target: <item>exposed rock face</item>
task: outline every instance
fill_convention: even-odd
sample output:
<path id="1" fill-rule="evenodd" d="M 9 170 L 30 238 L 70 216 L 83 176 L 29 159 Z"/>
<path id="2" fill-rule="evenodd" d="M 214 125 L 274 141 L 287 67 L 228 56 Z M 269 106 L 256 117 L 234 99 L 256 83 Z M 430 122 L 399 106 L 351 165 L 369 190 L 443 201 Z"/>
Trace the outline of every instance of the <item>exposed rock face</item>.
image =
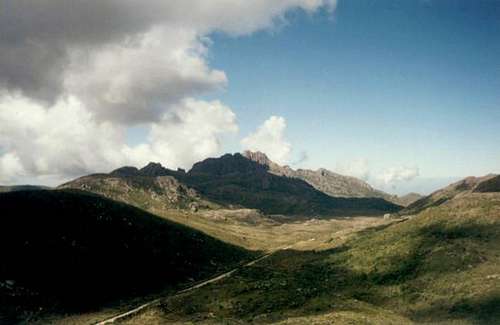
<path id="1" fill-rule="evenodd" d="M 288 166 L 281 166 L 273 162 L 262 152 L 256 152 L 246 151 L 242 154 L 247 158 L 256 162 L 262 165 L 267 166 L 270 172 L 276 175 L 301 179 L 320 191 L 334 197 L 361 197 L 381 198 L 399 205 L 404 205 L 404 200 L 400 200 L 398 197 L 373 188 L 366 182 L 354 177 L 341 175 L 323 168 L 321 168 L 315 171 L 311 170 L 303 169 L 294 170 Z"/>
<path id="2" fill-rule="evenodd" d="M 316 171 L 300 169 L 295 172 L 295 176 L 306 181 L 316 188 L 332 196 L 349 197 L 376 197 L 389 198 L 392 196 L 377 190 L 373 189 L 370 185 L 363 181 L 353 177 L 345 176 L 335 173 L 325 169 L 319 169 Z"/>

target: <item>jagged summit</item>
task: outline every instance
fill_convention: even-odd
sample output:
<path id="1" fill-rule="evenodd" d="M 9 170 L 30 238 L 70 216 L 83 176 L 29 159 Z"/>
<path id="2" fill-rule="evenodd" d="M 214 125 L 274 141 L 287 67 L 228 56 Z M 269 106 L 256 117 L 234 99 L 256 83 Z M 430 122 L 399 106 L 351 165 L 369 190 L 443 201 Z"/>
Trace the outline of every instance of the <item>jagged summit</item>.
<path id="1" fill-rule="evenodd" d="M 269 168 L 269 172 L 279 176 L 283 176 L 300 179 L 306 182 L 318 190 L 334 197 L 369 197 L 382 198 L 403 206 L 403 202 L 399 201 L 397 196 L 391 195 L 382 191 L 375 189 L 366 182 L 351 176 L 346 176 L 336 173 L 324 168 L 320 168 L 315 171 L 307 169 L 299 169 L 295 170 L 287 166 L 281 166 L 269 159 L 265 153 L 260 152 L 244 151 L 243 156 Z"/>
<path id="2" fill-rule="evenodd" d="M 244 151 L 242 155 L 247 158 L 256 162 L 263 165 L 269 166 L 272 164 L 276 164 L 272 161 L 271 161 L 265 153 L 258 151 L 252 152 L 254 151 L 247 150 L 245 151 Z"/>
<path id="3" fill-rule="evenodd" d="M 139 170 L 139 173 L 143 176 L 152 176 L 150 177 L 167 176 L 172 175 L 173 171 L 166 168 L 161 165 L 160 163 L 150 162 L 149 164 Z"/>
<path id="4" fill-rule="evenodd" d="M 269 166 L 254 161 L 239 153 L 233 154 L 226 154 L 218 158 L 209 158 L 195 164 L 189 172 L 190 175 L 203 174 L 218 176 L 236 173 L 265 173 L 269 168 Z"/>
<path id="5" fill-rule="evenodd" d="M 85 176 L 60 186 L 60 188 L 75 188 L 93 192 L 146 209 L 199 208 L 207 207 L 230 206 L 258 209 L 268 214 L 301 215 L 316 215 L 335 216 L 363 214 L 368 215 L 399 211 L 400 207 L 378 197 L 349 196 L 337 197 L 326 192 L 314 182 L 303 172 L 296 171 L 287 166 L 283 167 L 271 161 L 264 153 L 244 153 L 226 154 L 217 158 L 209 158 L 195 164 L 189 172 L 171 170 L 153 162 L 140 169 L 133 167 L 122 167 L 109 174 L 98 174 Z"/>

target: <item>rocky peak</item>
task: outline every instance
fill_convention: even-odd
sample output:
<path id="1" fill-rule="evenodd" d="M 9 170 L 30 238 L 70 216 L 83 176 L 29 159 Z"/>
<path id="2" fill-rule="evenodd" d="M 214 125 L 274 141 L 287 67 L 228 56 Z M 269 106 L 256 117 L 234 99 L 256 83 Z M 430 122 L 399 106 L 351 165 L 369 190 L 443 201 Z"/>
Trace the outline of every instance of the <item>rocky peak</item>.
<path id="1" fill-rule="evenodd" d="M 392 200 L 393 196 L 373 188 L 366 182 L 354 177 L 341 175 L 326 169 L 320 168 L 315 171 L 307 169 L 299 169 L 295 170 L 287 166 L 281 166 L 269 159 L 266 154 L 259 152 L 245 151 L 243 154 L 244 157 L 268 168 L 269 172 L 276 175 L 300 179 L 306 182 L 318 190 L 334 197 L 374 197 L 383 198 L 387 200 Z"/>
<path id="2" fill-rule="evenodd" d="M 167 176 L 172 174 L 172 171 L 164 167 L 159 163 L 150 162 L 148 165 L 139 170 L 139 173 L 144 176 L 150 176 L 154 177 L 161 176 Z"/>
<path id="3" fill-rule="evenodd" d="M 258 151 L 254 152 L 247 150 L 243 152 L 243 156 L 262 165 L 269 166 L 270 166 L 275 163 L 270 160 L 265 153 Z"/>
<path id="4" fill-rule="evenodd" d="M 270 160 L 266 154 L 262 152 L 258 151 L 254 152 L 248 150 L 243 153 L 244 157 L 265 167 L 272 173 L 281 176 L 293 177 L 295 171 L 288 166 L 282 166 Z"/>
<path id="5" fill-rule="evenodd" d="M 218 176 L 236 173 L 260 173 L 268 171 L 268 166 L 263 165 L 249 159 L 238 153 L 235 154 L 226 154 L 218 158 L 209 158 L 193 165 L 193 168 L 189 172 L 189 174 L 205 174 L 218 175 Z"/>
<path id="6" fill-rule="evenodd" d="M 131 176 L 136 176 L 139 174 L 139 170 L 135 167 L 127 166 L 113 170 L 109 175 L 122 177 Z"/>

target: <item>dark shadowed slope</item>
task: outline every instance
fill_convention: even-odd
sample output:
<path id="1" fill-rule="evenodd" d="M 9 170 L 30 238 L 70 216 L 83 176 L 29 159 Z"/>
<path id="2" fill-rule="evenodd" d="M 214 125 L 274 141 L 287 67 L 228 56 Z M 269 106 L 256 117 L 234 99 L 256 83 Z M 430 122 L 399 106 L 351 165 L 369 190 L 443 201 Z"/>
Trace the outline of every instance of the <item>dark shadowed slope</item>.
<path id="1" fill-rule="evenodd" d="M 140 295 L 185 282 L 189 279 L 201 279 L 222 270 L 254 255 L 242 249 L 227 244 L 187 227 L 162 219 L 138 209 L 96 195 L 66 191 L 23 191 L 0 194 L 0 254 L 2 261 L 0 268 L 0 323 L 14 320 L 33 310 L 78 311 L 99 307 L 102 303 L 129 296 Z"/>

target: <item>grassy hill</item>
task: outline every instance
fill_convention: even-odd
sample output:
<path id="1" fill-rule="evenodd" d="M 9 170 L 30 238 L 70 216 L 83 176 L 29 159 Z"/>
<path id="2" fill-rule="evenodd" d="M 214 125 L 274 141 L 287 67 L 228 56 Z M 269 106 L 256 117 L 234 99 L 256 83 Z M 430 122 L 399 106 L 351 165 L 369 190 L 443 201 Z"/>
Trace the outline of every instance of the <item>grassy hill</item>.
<path id="1" fill-rule="evenodd" d="M 480 183 L 474 188 L 474 192 L 483 193 L 496 192 L 500 192 L 500 175 L 499 175 L 492 177 Z"/>
<path id="2" fill-rule="evenodd" d="M 47 191 L 39 190 L 13 192 L 0 194 L 0 255 L 2 259 L 0 266 L 0 323 L 14 322 L 37 313 L 68 312 L 83 312 L 98 308 L 103 304 L 130 296 L 138 296 L 212 275 L 255 255 L 237 247 L 229 245 L 192 229 L 160 218 L 136 208 L 91 194 L 73 191 Z"/>
<path id="3" fill-rule="evenodd" d="M 498 324 L 500 320 L 500 193 L 485 194 L 471 193 L 434 208 L 428 209 L 411 219 L 363 231 L 340 246 L 332 245 L 329 249 L 313 251 L 282 251 L 220 283 L 191 293 L 168 299 L 159 307 L 139 315 L 130 321 L 160 321 L 164 323 L 187 322 L 210 324 L 268 323 L 277 324 L 405 324 L 414 323 L 479 324 Z"/>
<path id="4" fill-rule="evenodd" d="M 428 208 L 441 205 L 455 198 L 458 198 L 474 192 L 500 192 L 500 176 L 492 174 L 481 177 L 468 177 L 436 191 L 414 202 L 401 211 L 400 214 L 416 214 Z"/>

